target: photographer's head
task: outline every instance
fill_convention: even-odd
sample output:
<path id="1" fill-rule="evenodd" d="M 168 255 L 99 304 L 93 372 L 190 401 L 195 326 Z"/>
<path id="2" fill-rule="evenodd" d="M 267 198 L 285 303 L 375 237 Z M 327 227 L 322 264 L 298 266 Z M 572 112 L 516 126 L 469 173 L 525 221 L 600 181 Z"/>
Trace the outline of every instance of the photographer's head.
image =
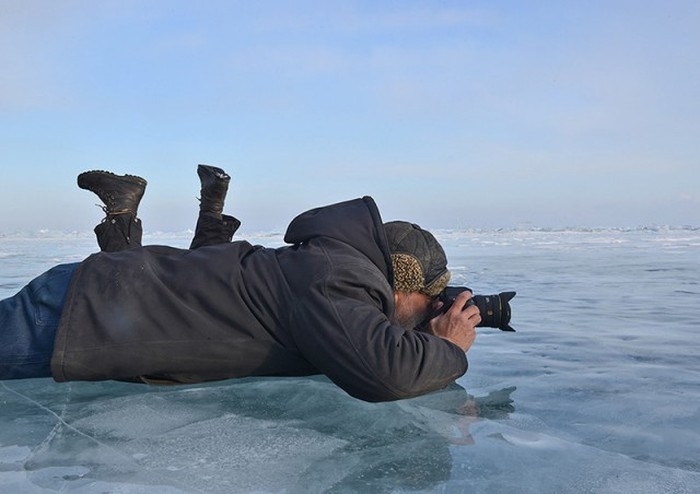
<path id="1" fill-rule="evenodd" d="M 422 229 L 418 225 L 402 221 L 392 221 L 385 224 L 394 273 L 394 294 L 396 305 L 395 319 L 398 324 L 407 328 L 413 328 L 425 319 L 430 310 L 435 297 L 443 291 L 450 279 L 450 273 L 447 268 L 447 259 L 443 249 L 431 233 Z"/>

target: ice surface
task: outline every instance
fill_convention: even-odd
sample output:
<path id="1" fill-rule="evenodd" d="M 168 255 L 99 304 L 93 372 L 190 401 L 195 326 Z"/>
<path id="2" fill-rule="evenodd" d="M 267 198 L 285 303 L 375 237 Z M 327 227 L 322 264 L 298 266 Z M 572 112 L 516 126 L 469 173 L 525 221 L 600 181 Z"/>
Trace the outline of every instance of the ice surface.
<path id="1" fill-rule="evenodd" d="M 438 393 L 394 403 L 371 404 L 352 399 L 323 377 L 249 379 L 180 387 L 157 387 L 113 382 L 57 384 L 48 379 L 0 382 L 0 493 L 229 492 L 299 493 L 315 492 L 696 493 L 700 484 L 700 311 L 700 230 L 658 228 L 619 230 L 511 231 L 444 231 L 437 234 L 446 247 L 455 281 L 467 284 L 481 294 L 517 289 L 513 305 L 514 335 L 483 328 L 469 354 L 470 370 L 456 385 Z M 92 235 L 47 233 L 0 237 L 0 298 L 9 295 L 54 263 L 79 260 L 94 250 Z M 147 242 L 186 246 L 189 235 L 157 235 L 146 237 Z M 260 243 L 280 245 L 279 234 L 258 235 Z"/>

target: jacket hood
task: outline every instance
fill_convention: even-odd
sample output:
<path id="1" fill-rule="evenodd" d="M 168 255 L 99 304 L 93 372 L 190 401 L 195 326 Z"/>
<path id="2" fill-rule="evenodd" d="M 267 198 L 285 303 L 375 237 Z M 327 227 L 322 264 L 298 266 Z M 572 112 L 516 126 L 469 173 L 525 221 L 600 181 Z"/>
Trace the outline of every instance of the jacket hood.
<path id="1" fill-rule="evenodd" d="M 391 286 L 393 286 L 393 272 L 388 242 L 379 210 L 370 196 L 360 198 L 310 210 L 299 215 L 292 220 L 285 234 L 284 241 L 291 244 L 299 244 L 320 236 L 332 238 L 350 245 L 364 254 L 385 274 Z"/>

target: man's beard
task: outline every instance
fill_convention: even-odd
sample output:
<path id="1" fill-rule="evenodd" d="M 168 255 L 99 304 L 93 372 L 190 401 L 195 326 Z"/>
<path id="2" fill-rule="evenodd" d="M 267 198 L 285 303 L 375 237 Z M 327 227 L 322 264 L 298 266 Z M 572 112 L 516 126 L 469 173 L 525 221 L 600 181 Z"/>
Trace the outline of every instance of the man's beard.
<path id="1" fill-rule="evenodd" d="M 429 311 L 426 310 L 422 312 L 409 314 L 401 314 L 399 313 L 395 314 L 395 322 L 400 326 L 406 329 L 413 329 L 420 325 L 420 324 L 424 322 L 428 315 Z"/>

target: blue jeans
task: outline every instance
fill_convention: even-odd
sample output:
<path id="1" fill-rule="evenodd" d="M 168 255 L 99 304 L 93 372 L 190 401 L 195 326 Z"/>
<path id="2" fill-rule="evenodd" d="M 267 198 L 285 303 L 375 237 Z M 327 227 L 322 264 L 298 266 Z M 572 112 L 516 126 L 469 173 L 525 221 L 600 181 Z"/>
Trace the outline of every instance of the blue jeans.
<path id="1" fill-rule="evenodd" d="M 57 265 L 33 280 L 14 296 L 0 301 L 0 380 L 51 376 L 50 365 L 56 332 L 63 307 L 67 290 L 73 274 L 79 263 Z"/>

